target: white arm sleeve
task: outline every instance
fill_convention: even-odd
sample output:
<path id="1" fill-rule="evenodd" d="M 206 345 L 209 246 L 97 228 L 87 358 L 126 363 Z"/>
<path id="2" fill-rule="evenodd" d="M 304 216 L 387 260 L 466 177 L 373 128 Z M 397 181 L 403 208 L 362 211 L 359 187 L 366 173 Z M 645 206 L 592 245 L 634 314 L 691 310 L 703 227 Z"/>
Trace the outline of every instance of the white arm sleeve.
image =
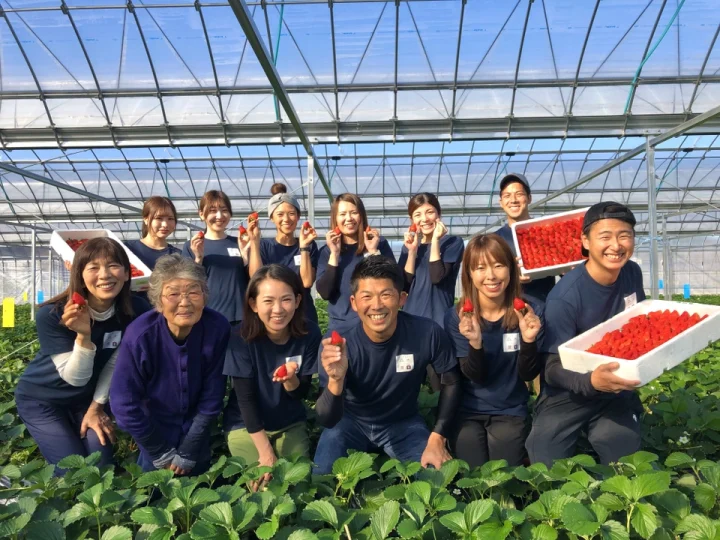
<path id="1" fill-rule="evenodd" d="M 94 360 L 96 352 L 96 347 L 93 343 L 93 349 L 86 349 L 75 343 L 72 351 L 50 356 L 61 378 L 66 382 L 72 386 L 79 387 L 86 385 L 92 377 Z"/>
<path id="2" fill-rule="evenodd" d="M 115 349 L 107 363 L 102 370 L 98 378 L 94 394 L 93 401 L 103 404 L 107 403 L 109 395 L 109 391 L 112 377 L 117 359 L 119 349 Z"/>

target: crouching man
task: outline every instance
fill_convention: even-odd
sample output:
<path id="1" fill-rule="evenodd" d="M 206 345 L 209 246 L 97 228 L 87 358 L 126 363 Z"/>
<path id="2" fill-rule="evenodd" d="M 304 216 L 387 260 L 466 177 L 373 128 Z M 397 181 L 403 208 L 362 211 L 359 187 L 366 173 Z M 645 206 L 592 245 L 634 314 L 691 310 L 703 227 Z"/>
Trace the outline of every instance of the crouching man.
<path id="1" fill-rule="evenodd" d="M 340 344 L 332 344 L 332 337 L 323 340 L 319 368 L 320 382 L 323 390 L 316 406 L 319 422 L 326 428 L 322 433 L 314 457 L 319 474 L 330 474 L 334 460 L 347 455 L 348 448 L 367 452 L 379 448 L 390 456 L 403 461 L 420 461 L 422 465 L 438 468 L 451 457 L 447 451 L 446 438 L 461 397 L 460 373 L 448 339 L 442 328 L 434 321 L 399 311 L 405 301 L 402 272 L 394 262 L 382 256 L 370 256 L 357 265 L 351 277 L 351 306 L 358 314 L 360 322 L 347 331 Z M 440 376 L 442 385 L 434 429 L 431 433 L 418 412 L 417 399 L 429 364 Z"/>

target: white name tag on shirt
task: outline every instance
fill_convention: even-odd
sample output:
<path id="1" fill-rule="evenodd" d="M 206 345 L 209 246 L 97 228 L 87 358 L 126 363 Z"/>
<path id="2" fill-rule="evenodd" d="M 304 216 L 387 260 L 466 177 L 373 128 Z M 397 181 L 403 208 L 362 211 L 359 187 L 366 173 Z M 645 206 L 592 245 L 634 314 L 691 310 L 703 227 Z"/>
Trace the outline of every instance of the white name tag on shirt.
<path id="1" fill-rule="evenodd" d="M 103 349 L 115 349 L 119 346 L 121 339 L 122 335 L 122 331 L 115 331 L 113 332 L 105 333 L 103 339 Z"/>
<path id="2" fill-rule="evenodd" d="M 286 357 L 285 362 L 286 364 L 290 362 L 294 362 L 297 364 L 298 370 L 302 365 L 302 355 L 298 355 L 290 357 Z"/>
<path id="3" fill-rule="evenodd" d="M 413 370 L 414 364 L 414 354 L 404 354 L 396 356 L 396 372 L 398 373 L 409 372 Z"/>
<path id="4" fill-rule="evenodd" d="M 296 266 L 300 266 L 301 264 L 302 255 L 300 254 L 294 256 L 294 262 Z"/>
<path id="5" fill-rule="evenodd" d="M 637 304 L 637 295 L 636 293 L 632 293 L 624 298 L 625 305 L 625 309 L 629 309 Z"/>
<path id="6" fill-rule="evenodd" d="M 504 334 L 503 339 L 503 352 L 514 352 L 519 350 L 519 333 L 513 333 L 511 334 Z"/>
<path id="7" fill-rule="evenodd" d="M 228 255 L 232 257 L 240 257 L 241 255 L 240 250 L 237 248 L 227 248 Z"/>

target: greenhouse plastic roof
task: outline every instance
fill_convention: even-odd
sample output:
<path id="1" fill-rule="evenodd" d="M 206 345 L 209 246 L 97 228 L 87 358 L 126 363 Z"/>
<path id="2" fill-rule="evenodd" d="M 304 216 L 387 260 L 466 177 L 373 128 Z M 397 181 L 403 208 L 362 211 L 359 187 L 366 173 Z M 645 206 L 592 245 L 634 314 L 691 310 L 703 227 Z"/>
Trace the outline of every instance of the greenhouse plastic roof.
<path id="1" fill-rule="evenodd" d="M 309 139 L 332 193 L 351 191 L 362 195 L 372 220 L 390 238 L 399 237 L 406 226 L 408 193 L 436 191 L 454 233 L 466 236 L 498 224 L 497 183 L 506 172 L 521 171 L 529 177 L 536 202 L 654 136 L 720 104 L 720 14 L 716 0 L 543 0 L 279 1 L 246 2 L 260 37 Z M 44 177 L 137 208 L 149 194 L 170 195 L 183 217 L 197 225 L 196 204 L 203 191 L 219 187 L 231 196 L 237 217 L 264 207 L 273 181 L 284 181 L 306 201 L 306 152 L 284 109 L 276 102 L 271 83 L 228 2 L 181 0 L 0 0 L 0 160 Z M 679 236 L 706 235 L 716 232 L 720 119 L 716 118 L 662 144 L 655 153 L 659 214 L 680 214 L 668 217 L 668 231 Z M 12 172 L 0 171 L 0 243 L 29 243 L 30 229 L 8 223 L 36 223 L 46 229 L 107 227 L 134 239 L 139 233 L 138 213 L 78 195 Z M 578 188 L 534 209 L 534 215 L 587 206 L 605 197 L 624 201 L 634 208 L 645 232 L 648 198 L 644 153 Z M 317 228 L 327 227 L 328 202 L 319 186 L 316 190 Z"/>

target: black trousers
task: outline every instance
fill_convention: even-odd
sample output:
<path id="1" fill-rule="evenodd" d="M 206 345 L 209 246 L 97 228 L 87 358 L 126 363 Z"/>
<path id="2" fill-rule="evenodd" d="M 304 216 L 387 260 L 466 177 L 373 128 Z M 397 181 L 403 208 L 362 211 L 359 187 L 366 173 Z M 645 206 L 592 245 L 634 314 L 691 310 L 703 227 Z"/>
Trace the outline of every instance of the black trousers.
<path id="1" fill-rule="evenodd" d="M 467 462 L 473 468 L 493 460 L 506 459 L 509 466 L 517 466 L 522 464 L 526 456 L 525 443 L 529 429 L 528 417 L 523 417 L 504 415 L 461 415 L 457 418 L 457 423 L 450 441 L 454 456 Z"/>
<path id="2" fill-rule="evenodd" d="M 567 395 L 543 397 L 537 407 L 531 431 L 526 444 L 531 463 L 541 462 L 550 467 L 553 460 L 571 457 L 575 454 L 576 443 L 582 432 L 586 433 L 588 440 L 604 465 L 641 450 L 640 418 L 643 409 L 637 393 L 633 392 L 623 394 L 606 399 L 593 399 Z"/>

